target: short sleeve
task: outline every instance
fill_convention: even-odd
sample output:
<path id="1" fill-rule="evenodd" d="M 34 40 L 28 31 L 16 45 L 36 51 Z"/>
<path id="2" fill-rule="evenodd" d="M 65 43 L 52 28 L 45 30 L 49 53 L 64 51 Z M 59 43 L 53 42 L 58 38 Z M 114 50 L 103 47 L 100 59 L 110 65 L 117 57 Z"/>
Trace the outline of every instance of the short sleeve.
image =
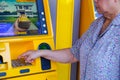
<path id="1" fill-rule="evenodd" d="M 88 30 L 84 33 L 80 39 L 78 39 L 72 47 L 71 50 L 72 53 L 79 61 L 80 57 L 80 49 L 81 45 L 86 38 L 94 33 L 94 31 L 96 28 L 96 27 L 98 24 L 101 18 L 102 20 L 102 17 L 101 17 L 99 18 L 94 21 L 93 21 Z"/>
<path id="2" fill-rule="evenodd" d="M 83 36 L 75 42 L 75 43 L 70 50 L 71 50 L 72 53 L 74 57 L 77 57 L 75 58 L 79 60 L 80 58 L 80 51 L 79 51 L 82 43 L 88 35 L 89 31 L 88 31 L 84 34 L 83 35 Z"/>

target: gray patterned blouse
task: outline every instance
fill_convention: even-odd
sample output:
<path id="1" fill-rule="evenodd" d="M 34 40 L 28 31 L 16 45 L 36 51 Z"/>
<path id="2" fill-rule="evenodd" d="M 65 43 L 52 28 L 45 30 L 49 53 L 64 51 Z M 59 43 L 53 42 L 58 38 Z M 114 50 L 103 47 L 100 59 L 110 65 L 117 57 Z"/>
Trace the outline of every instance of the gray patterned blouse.
<path id="1" fill-rule="evenodd" d="M 71 49 L 71 51 L 76 58 L 80 61 L 80 80 L 120 80 L 120 14 L 118 15 L 117 15 L 108 27 L 103 33 L 99 35 L 99 33 L 102 27 L 103 23 L 105 19 L 103 16 L 94 21 L 91 25 L 87 32 L 75 43 Z"/>

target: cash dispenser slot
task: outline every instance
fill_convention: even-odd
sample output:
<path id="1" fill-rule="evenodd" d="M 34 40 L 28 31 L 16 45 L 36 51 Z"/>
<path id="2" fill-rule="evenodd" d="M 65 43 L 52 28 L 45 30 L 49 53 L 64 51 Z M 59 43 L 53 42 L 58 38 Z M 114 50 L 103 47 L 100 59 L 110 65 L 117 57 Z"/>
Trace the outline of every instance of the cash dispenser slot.
<path id="1" fill-rule="evenodd" d="M 23 66 L 29 66 L 33 64 L 29 63 L 25 63 L 25 60 L 23 59 L 18 59 L 18 56 L 24 52 L 28 50 L 33 50 L 34 49 L 32 41 L 27 41 L 23 42 L 18 42 L 10 43 L 10 48 L 11 46 L 10 50 L 11 56 L 11 64 L 13 68 L 15 68 Z M 24 46 L 23 47 L 23 45 L 24 45 Z"/>

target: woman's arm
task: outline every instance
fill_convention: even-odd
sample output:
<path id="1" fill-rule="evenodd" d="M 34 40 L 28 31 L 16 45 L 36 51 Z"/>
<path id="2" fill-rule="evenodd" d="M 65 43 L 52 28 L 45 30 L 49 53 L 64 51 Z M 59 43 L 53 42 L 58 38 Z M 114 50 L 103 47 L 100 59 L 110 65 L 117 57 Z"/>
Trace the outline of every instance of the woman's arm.
<path id="1" fill-rule="evenodd" d="M 71 49 L 64 49 L 60 50 L 53 50 L 55 51 L 49 50 L 31 50 L 24 53 L 17 58 L 24 58 L 26 62 L 29 62 L 30 63 L 34 61 L 34 59 L 38 58 L 39 57 L 44 57 L 44 58 L 58 62 L 65 63 L 72 63 L 77 61 L 77 60 L 72 54 L 70 50 Z"/>

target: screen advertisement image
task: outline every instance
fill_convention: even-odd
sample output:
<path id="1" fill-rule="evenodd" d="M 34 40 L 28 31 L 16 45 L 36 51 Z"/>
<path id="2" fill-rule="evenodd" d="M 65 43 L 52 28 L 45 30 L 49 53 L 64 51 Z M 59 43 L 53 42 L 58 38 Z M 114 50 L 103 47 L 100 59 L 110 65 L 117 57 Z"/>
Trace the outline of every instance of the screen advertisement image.
<path id="1" fill-rule="evenodd" d="M 18 2 L 15 0 L 0 0 L 0 37 L 18 36 L 36 35 L 37 35 L 41 34 L 40 27 L 38 24 L 39 24 L 38 19 L 38 14 L 37 9 L 36 2 Z"/>

